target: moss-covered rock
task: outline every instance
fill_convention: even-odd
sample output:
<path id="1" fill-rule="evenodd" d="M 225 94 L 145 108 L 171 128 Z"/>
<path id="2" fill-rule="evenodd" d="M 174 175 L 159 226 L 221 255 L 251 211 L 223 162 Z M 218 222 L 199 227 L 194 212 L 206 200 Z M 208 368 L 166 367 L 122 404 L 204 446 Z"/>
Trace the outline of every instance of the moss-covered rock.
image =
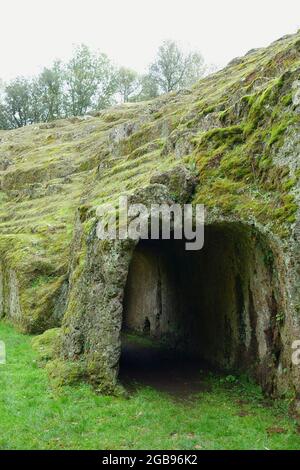
<path id="1" fill-rule="evenodd" d="M 164 95 L 151 102 L 127 104 L 103 111 L 88 119 L 78 118 L 31 126 L 14 131 L 0 131 L 0 317 L 5 316 L 24 331 L 38 333 L 62 326 L 62 339 L 58 362 L 48 367 L 51 375 L 55 376 L 55 364 L 62 370 L 60 382 L 67 382 L 68 370 L 79 369 L 73 376 L 87 377 L 103 390 L 112 390 L 117 384 L 124 288 L 135 243 L 99 241 L 95 235 L 96 208 L 105 203 L 116 204 L 120 195 L 128 195 L 130 200 L 144 202 L 182 202 L 200 203 L 206 205 L 208 225 L 224 221 L 244 227 L 254 227 L 278 259 L 276 272 L 279 288 L 284 311 L 279 331 L 282 346 L 279 359 L 269 360 L 275 346 L 270 343 L 268 353 L 259 366 L 268 370 L 268 364 L 273 364 L 272 376 L 283 377 L 280 371 L 290 356 L 291 342 L 300 335 L 299 306 L 300 227 L 299 214 L 300 188 L 299 144 L 300 124 L 299 80 L 300 76 L 299 33 L 278 40 L 267 48 L 256 50 L 232 62 L 224 69 L 203 79 L 190 90 Z M 299 390 L 299 372 L 289 365 L 289 385 Z M 275 362 L 279 369 L 274 372 Z"/>
<path id="2" fill-rule="evenodd" d="M 51 384 L 54 388 L 59 388 L 68 385 L 73 385 L 84 379 L 85 373 L 85 369 L 80 362 L 63 361 L 56 359 L 47 364 L 46 367 L 50 380 Z"/>
<path id="3" fill-rule="evenodd" d="M 41 362 L 46 362 L 56 357 L 59 351 L 60 343 L 60 337 L 61 329 L 59 328 L 47 329 L 42 335 L 34 337 L 32 341 L 32 345 L 33 349 L 37 352 L 39 358 Z"/>

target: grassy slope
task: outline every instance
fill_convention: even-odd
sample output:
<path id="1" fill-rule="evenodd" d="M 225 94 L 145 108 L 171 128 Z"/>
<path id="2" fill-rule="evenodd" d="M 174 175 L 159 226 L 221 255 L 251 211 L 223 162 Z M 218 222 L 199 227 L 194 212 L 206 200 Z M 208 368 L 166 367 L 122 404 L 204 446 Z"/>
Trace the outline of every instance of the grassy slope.
<path id="1" fill-rule="evenodd" d="M 263 406 L 263 398 L 256 386 L 249 384 L 227 385 L 221 383 L 219 378 L 213 376 L 208 379 L 212 387 L 212 392 L 202 392 L 194 401 L 176 402 L 168 396 L 148 388 L 139 389 L 130 399 L 98 396 L 86 384 L 71 388 L 67 387 L 57 391 L 50 389 L 45 370 L 38 368 L 37 359 L 30 345 L 31 337 L 19 334 L 10 326 L 2 322 L 0 326 L 0 339 L 5 341 L 7 350 L 7 365 L 0 365 L 0 449 L 199 449 L 300 449 L 300 436 L 296 429 L 296 423 L 286 415 L 286 404 L 281 402 L 267 408 Z M 268 432 L 269 428 L 283 428 L 285 433 Z M 245 404 L 238 403 L 242 399 Z"/>

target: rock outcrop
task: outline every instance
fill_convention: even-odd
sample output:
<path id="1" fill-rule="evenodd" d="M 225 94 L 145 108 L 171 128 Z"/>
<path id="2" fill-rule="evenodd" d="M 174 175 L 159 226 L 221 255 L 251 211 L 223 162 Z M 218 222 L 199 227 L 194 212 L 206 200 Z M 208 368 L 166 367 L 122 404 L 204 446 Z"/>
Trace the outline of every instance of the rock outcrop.
<path id="1" fill-rule="evenodd" d="M 117 386 L 122 324 L 154 336 L 166 336 L 170 342 L 223 368 L 245 370 L 254 375 L 269 394 L 290 393 L 300 399 L 300 369 L 291 361 L 293 341 L 300 339 L 300 221 L 299 212 L 300 190 L 300 33 L 275 42 L 270 47 L 254 51 L 220 71 L 203 79 L 191 89 L 163 96 L 151 102 L 127 104 L 104 111 L 89 119 L 77 118 L 10 131 L 0 131 L 0 317 L 5 316 L 26 332 L 41 333 L 55 327 L 55 357 L 48 367 L 51 374 L 68 371 L 92 382 L 101 390 L 113 392 Z M 158 242 L 154 244 L 129 240 L 98 240 L 96 207 L 107 203 L 116 204 L 120 195 L 128 195 L 132 201 L 150 203 L 201 203 L 206 207 L 206 241 L 202 252 L 187 255 L 180 244 Z"/>

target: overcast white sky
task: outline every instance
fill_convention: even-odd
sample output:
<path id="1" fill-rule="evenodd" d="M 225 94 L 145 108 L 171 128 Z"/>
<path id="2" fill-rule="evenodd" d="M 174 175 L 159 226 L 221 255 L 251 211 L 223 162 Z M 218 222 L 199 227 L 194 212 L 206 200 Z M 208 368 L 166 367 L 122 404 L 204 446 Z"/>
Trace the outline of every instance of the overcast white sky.
<path id="1" fill-rule="evenodd" d="M 296 32 L 300 27 L 300 0 L 294 0 L 59 0 L 0 0 L 0 77 L 6 80 L 18 75 L 31 75 L 48 65 L 56 58 L 66 59 L 70 56 L 73 44 L 83 43 L 107 53 L 116 63 L 133 68 L 140 72 L 144 71 L 162 40 L 169 38 L 179 41 L 185 46 L 200 50 L 209 64 L 225 65 L 230 59 L 243 54 L 252 48 L 264 46 L 286 34 Z"/>

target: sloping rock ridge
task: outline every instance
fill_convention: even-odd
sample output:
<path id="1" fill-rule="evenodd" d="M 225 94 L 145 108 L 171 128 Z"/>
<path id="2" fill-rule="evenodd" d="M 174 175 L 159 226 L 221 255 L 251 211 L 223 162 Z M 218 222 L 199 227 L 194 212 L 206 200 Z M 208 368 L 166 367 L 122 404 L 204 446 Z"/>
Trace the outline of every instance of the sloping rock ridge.
<path id="1" fill-rule="evenodd" d="M 239 369 L 253 374 L 269 394 L 291 393 L 300 398 L 300 368 L 291 362 L 293 342 L 300 339 L 300 224 L 299 211 L 300 189 L 300 33 L 279 39 L 268 48 L 256 50 L 230 63 L 225 69 L 203 79 L 191 89 L 163 96 L 151 102 L 127 104 L 103 111 L 97 115 L 58 121 L 0 133 L 0 317 L 6 317 L 25 332 L 40 333 L 55 327 L 56 348 L 48 368 L 50 374 L 77 377 L 89 380 L 101 390 L 113 392 L 117 387 L 122 325 L 158 337 L 167 337 L 169 341 L 225 369 Z M 146 243 L 128 240 L 102 241 L 96 236 L 97 206 L 108 203 L 116 204 L 121 195 L 127 195 L 134 201 L 146 203 L 204 203 L 206 210 L 206 233 L 204 249 L 188 258 L 180 244 Z"/>

